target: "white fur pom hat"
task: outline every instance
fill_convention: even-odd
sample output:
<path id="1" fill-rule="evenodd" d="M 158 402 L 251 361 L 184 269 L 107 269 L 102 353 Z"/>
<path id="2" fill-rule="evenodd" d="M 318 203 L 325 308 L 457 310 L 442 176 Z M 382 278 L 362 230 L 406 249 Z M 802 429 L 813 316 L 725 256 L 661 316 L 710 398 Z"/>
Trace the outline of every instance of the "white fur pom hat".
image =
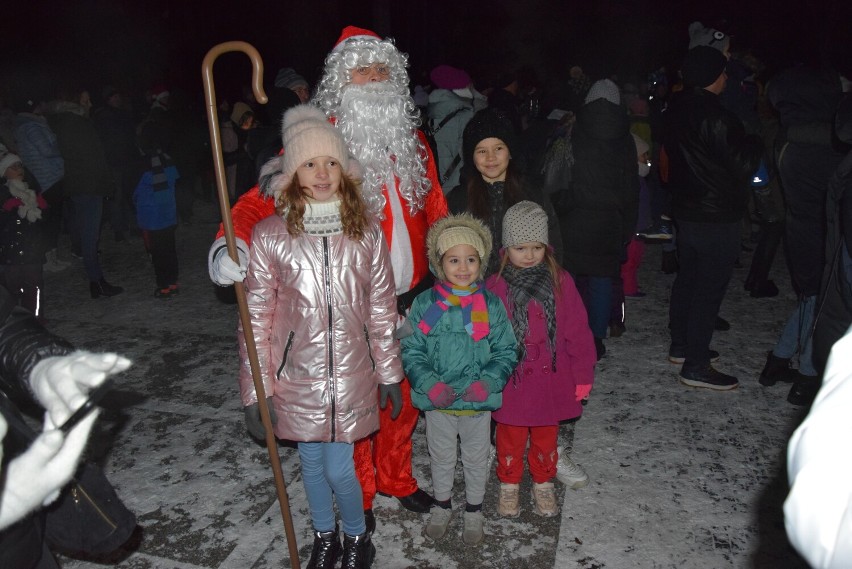
<path id="1" fill-rule="evenodd" d="M 278 193 L 291 183 L 298 167 L 310 158 L 321 156 L 331 156 L 339 161 L 344 172 L 351 178 L 359 178 L 361 174 L 360 166 L 354 158 L 350 157 L 339 130 L 329 123 L 324 113 L 315 106 L 304 104 L 289 108 L 283 115 L 281 132 L 283 149 L 283 155 L 273 158 L 262 167 L 260 175 L 260 183 L 263 193 L 277 197 Z"/>

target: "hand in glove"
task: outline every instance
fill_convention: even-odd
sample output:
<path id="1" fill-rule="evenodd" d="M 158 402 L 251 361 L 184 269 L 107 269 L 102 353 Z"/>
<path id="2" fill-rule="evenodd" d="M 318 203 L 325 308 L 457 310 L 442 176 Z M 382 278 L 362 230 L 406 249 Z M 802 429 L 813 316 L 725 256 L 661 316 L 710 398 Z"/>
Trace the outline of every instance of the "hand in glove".
<path id="1" fill-rule="evenodd" d="M 468 402 L 485 402 L 489 395 L 490 390 L 487 384 L 484 380 L 477 380 L 466 388 L 461 397 L 462 400 Z"/>
<path id="2" fill-rule="evenodd" d="M 581 401 L 588 398 L 592 388 L 592 384 L 578 384 L 575 389 L 576 401 L 580 402 Z"/>
<path id="3" fill-rule="evenodd" d="M 128 369 L 132 363 L 128 359 L 113 353 L 92 353 L 85 351 L 76 351 L 64 356 L 55 356 L 46 358 L 35 365 L 30 375 L 30 387 L 37 400 L 47 411 L 49 422 L 48 427 L 53 428 L 62 424 L 77 409 L 85 403 L 88 392 L 102 383 L 108 376 Z"/>
<path id="4" fill-rule="evenodd" d="M 266 434 L 264 426 L 260 415 L 259 404 L 256 402 L 245 407 L 244 412 L 247 429 L 252 436 L 260 441 L 265 440 Z M 267 404 L 271 422 L 273 426 L 277 423 L 277 416 L 275 412 L 271 398 L 267 398 Z"/>
<path id="5" fill-rule="evenodd" d="M 93 425 L 99 411 L 95 410 L 87 416 L 65 436 L 60 430 L 54 429 L 49 416 L 45 417 L 44 430 L 23 453 L 9 462 L 4 473 L 5 482 L 0 490 L 0 531 L 22 519 L 31 512 L 54 501 L 73 476 Z M 6 425 L 1 415 L 2 433 L 5 435 Z"/>
<path id="6" fill-rule="evenodd" d="M 224 236 L 215 240 L 211 246 L 208 256 L 208 264 L 209 276 L 214 283 L 220 286 L 229 286 L 237 282 L 242 282 L 245 278 L 248 265 L 249 247 L 241 238 L 235 238 L 238 254 L 239 264 L 233 261 L 228 253 L 225 237 Z"/>
<path id="7" fill-rule="evenodd" d="M 402 396 L 400 384 L 379 384 L 380 400 L 380 407 L 385 410 L 388 398 L 391 402 L 391 419 L 396 421 L 402 409 Z"/>
<path id="8" fill-rule="evenodd" d="M 438 382 L 427 392 L 427 396 L 436 408 L 441 409 L 451 406 L 455 400 L 456 396 L 455 391 L 447 384 L 442 382 Z"/>

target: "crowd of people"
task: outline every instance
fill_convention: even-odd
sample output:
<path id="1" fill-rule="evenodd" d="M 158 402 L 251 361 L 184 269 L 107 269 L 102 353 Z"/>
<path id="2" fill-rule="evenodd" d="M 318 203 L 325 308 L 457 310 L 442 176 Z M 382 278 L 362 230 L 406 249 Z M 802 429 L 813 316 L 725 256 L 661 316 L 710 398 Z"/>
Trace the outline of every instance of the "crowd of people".
<path id="1" fill-rule="evenodd" d="M 647 245 L 663 247 L 661 272 L 676 273 L 669 302 L 670 348 L 662 357 L 680 366 L 681 384 L 716 391 L 735 389 L 740 380 L 717 369 L 712 336 L 732 325 L 718 314 L 744 247 L 757 247 L 745 286 L 753 297 L 773 297 L 779 292 L 768 276 L 783 238 L 798 303 L 760 373 L 760 384 L 791 383 L 790 403 L 808 405 L 819 387 L 830 348 L 852 323 L 849 215 L 849 81 L 835 68 L 803 65 L 768 76 L 753 53 L 736 49 L 727 33 L 694 22 L 678 70 L 658 69 L 635 81 L 588 77 L 579 66 L 572 67 L 561 87 L 547 91 L 511 72 L 485 86 L 460 67 L 442 64 L 429 72 L 430 85 L 411 85 L 407 54 L 371 30 L 348 25 L 330 51 L 315 89 L 291 67 L 278 70 L 267 109 L 248 96 L 221 108 L 220 124 L 238 259 L 229 257 L 222 227 L 208 252 L 210 278 L 222 287 L 244 282 L 252 327 L 236 331 L 240 340 L 240 395 L 249 434 L 265 438 L 259 405 L 266 405 L 276 438 L 297 441 L 314 538 L 308 568 L 370 568 L 375 557 L 373 499 L 377 492 L 394 497 L 409 511 L 430 514 L 423 533 L 434 542 L 443 539 L 455 511 L 451 500 L 459 446 L 464 474 L 463 542 L 476 546 L 485 539 L 484 484 L 494 461 L 500 483 L 497 516 L 517 517 L 525 462 L 533 482 L 533 510 L 543 518 L 558 515 L 554 479 L 576 489 L 588 484 L 588 474 L 572 458 L 575 427 L 593 387 L 595 363 L 606 356 L 606 339 L 629 332 L 629 304 L 645 297 L 636 276 Z M 202 187 L 204 132 L 185 102 L 159 85 L 150 90 L 150 108 L 136 121 L 117 89 L 107 86 L 94 113 L 88 90 L 66 89 L 58 99 L 25 97 L 3 132 L 0 252 L 4 285 L 24 308 L 41 317 L 42 271 L 67 269 L 56 248 L 64 226 L 86 270 L 92 299 L 119 295 L 123 289 L 106 281 L 97 253 L 104 216 L 119 240 L 138 227 L 153 262 L 158 299 L 179 294 L 176 226 L 192 222 L 192 203 Z M 421 489 L 411 470 L 412 436 L 421 412 L 425 417 L 432 495 Z M 256 393 L 245 334 L 253 336 L 267 401 Z"/>

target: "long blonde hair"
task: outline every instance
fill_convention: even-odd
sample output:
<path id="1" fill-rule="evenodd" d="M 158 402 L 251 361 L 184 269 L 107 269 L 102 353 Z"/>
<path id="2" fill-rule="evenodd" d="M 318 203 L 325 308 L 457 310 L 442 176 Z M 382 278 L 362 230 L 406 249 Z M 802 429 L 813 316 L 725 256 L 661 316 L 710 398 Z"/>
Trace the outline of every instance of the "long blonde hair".
<path id="1" fill-rule="evenodd" d="M 542 263 L 546 264 L 552 280 L 555 294 L 558 294 L 561 290 L 561 274 L 562 268 L 557 261 L 550 246 L 545 245 L 545 251 Z M 503 270 L 510 263 L 509 258 L 509 252 L 508 248 L 504 248 L 501 254 L 499 267 L 497 274 L 502 277 Z"/>
<path id="2" fill-rule="evenodd" d="M 360 182 L 349 177 L 342 171 L 340 187 L 338 193 L 342 226 L 344 235 L 353 240 L 358 240 L 362 239 L 368 224 L 367 210 L 360 193 Z M 283 216 L 289 232 L 295 236 L 301 235 L 304 231 L 303 217 L 305 212 L 306 194 L 299 181 L 297 172 L 289 185 L 279 193 L 276 203 L 276 213 Z"/>

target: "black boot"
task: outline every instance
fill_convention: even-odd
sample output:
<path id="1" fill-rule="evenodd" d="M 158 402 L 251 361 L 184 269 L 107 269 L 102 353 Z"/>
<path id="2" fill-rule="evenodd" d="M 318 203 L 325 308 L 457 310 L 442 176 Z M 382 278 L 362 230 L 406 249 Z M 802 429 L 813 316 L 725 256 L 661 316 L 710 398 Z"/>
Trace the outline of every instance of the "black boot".
<path id="1" fill-rule="evenodd" d="M 310 558 L 305 569 L 333 569 L 341 553 L 341 546 L 337 526 L 333 531 L 323 532 L 314 531 L 314 542 Z"/>
<path id="2" fill-rule="evenodd" d="M 366 532 L 358 536 L 351 536 L 344 533 L 343 544 L 343 555 L 341 569 L 369 569 L 372 565 L 373 560 L 376 552 L 375 547 L 372 543 L 370 534 Z"/>
<path id="3" fill-rule="evenodd" d="M 98 281 L 94 282 L 90 282 L 90 290 L 91 298 L 97 298 L 102 296 L 107 297 L 111 297 L 122 293 L 124 289 L 119 286 L 110 285 L 103 277 Z"/>
<path id="4" fill-rule="evenodd" d="M 372 509 L 366 509 L 364 511 L 366 530 L 371 536 L 375 532 L 376 526 L 376 521 L 375 516 Z"/>
<path id="5" fill-rule="evenodd" d="M 764 367 L 760 375 L 759 384 L 766 386 L 772 386 L 779 381 L 789 381 L 785 376 L 789 373 L 790 367 L 790 358 L 783 358 L 775 356 L 771 350 L 767 353 L 767 359 Z"/>

